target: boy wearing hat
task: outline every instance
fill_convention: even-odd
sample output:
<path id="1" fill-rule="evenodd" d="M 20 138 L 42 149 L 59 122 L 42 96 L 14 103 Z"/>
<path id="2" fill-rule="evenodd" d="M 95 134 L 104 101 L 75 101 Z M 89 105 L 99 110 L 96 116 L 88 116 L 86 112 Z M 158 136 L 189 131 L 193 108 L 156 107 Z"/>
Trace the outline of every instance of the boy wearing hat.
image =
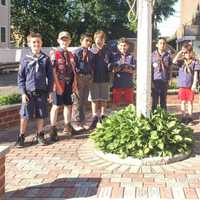
<path id="1" fill-rule="evenodd" d="M 66 49 L 68 48 L 71 42 L 71 37 L 69 33 L 65 31 L 63 31 L 59 33 L 57 41 L 59 45 L 60 46 L 56 49 L 51 51 L 50 54 L 51 60 L 53 67 L 53 75 L 54 79 L 53 92 L 53 104 L 50 113 L 51 128 L 50 139 L 54 142 L 58 140 L 57 131 L 57 120 L 59 108 L 62 106 L 64 106 L 63 114 L 64 118 L 64 128 L 63 132 L 68 136 L 70 136 L 74 133 L 74 129 L 71 125 L 72 103 L 73 105 L 72 98 L 72 93 L 77 91 L 76 90 L 76 83 L 75 64 L 73 54 Z"/>

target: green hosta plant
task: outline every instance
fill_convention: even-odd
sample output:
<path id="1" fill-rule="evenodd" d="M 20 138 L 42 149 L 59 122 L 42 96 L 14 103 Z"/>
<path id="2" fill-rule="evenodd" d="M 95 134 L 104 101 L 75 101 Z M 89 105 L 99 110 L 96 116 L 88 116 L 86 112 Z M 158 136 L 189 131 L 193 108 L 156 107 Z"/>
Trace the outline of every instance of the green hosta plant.
<path id="1" fill-rule="evenodd" d="M 164 157 L 165 156 L 172 156 L 176 154 L 183 153 L 191 150 L 192 144 L 192 129 L 187 127 L 183 124 L 176 118 L 175 114 L 171 114 L 159 109 L 151 114 L 149 119 L 143 116 L 139 117 L 136 116 L 136 111 L 134 106 L 131 105 L 117 112 L 115 112 L 109 117 L 103 120 L 102 124 L 98 124 L 96 129 L 91 135 L 91 137 L 94 141 L 97 147 L 104 152 L 117 154 L 122 157 L 133 156 L 131 157 L 142 158 L 156 156 Z"/>

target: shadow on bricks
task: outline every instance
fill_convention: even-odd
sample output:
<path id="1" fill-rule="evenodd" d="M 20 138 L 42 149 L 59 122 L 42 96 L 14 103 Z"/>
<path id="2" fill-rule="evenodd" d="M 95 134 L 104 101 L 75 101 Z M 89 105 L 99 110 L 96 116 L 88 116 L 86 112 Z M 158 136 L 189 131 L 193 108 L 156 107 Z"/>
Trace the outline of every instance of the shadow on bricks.
<path id="1" fill-rule="evenodd" d="M 89 197 L 96 197 L 99 184 L 101 182 L 101 178 L 89 178 L 86 177 L 82 178 L 64 178 L 58 179 L 50 183 L 37 185 L 25 188 L 24 189 L 6 192 L 5 197 L 10 200 L 18 198 L 28 199 L 31 198 L 41 199 L 44 198 L 60 198 Z"/>

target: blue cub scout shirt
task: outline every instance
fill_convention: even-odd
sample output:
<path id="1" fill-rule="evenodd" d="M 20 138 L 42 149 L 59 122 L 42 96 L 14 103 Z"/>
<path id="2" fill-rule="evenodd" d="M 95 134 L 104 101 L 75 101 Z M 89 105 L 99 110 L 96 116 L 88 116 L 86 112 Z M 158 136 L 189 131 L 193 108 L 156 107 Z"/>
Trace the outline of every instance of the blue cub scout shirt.
<path id="1" fill-rule="evenodd" d="M 98 50 L 98 53 L 95 53 L 95 48 L 97 48 L 94 44 L 93 47 L 91 50 L 94 54 L 94 76 L 93 81 L 97 83 L 102 83 L 109 82 L 110 77 L 109 67 L 108 65 L 110 60 L 111 54 L 111 53 L 106 45 L 101 49 Z"/>
<path id="2" fill-rule="evenodd" d="M 123 61 L 122 58 L 122 54 L 119 52 L 115 53 L 113 53 L 111 59 L 111 63 L 109 64 L 110 68 L 114 67 L 115 68 L 123 69 L 125 67 L 123 66 L 128 66 L 130 68 L 134 70 L 136 67 L 136 61 L 132 55 L 128 53 L 125 55 L 125 59 Z M 129 88 L 133 87 L 133 75 L 127 72 L 120 72 L 120 71 L 114 74 L 113 88 Z"/>
<path id="3" fill-rule="evenodd" d="M 189 69 L 186 69 L 186 66 L 184 60 L 179 60 L 175 63 L 177 64 L 179 68 L 178 73 L 178 77 L 177 86 L 180 88 L 191 88 L 193 83 L 193 78 L 195 70 L 196 71 L 200 71 L 200 65 L 198 61 L 196 60 L 192 60 L 192 61 L 188 66 Z"/>
<path id="4" fill-rule="evenodd" d="M 76 72 L 79 74 L 84 74 L 86 75 L 91 74 L 93 73 L 94 63 L 94 55 L 88 48 L 87 51 L 87 61 L 83 60 L 83 52 L 85 49 L 81 47 L 79 48 L 74 52 L 75 58 L 76 68 Z"/>
<path id="5" fill-rule="evenodd" d="M 19 69 L 18 74 L 18 86 L 20 90 L 21 94 L 25 94 L 28 91 L 33 92 L 31 91 L 40 90 L 46 92 L 52 92 L 53 83 L 53 79 L 52 66 L 50 60 L 50 59 L 47 55 L 42 52 L 40 52 L 40 56 L 38 58 L 33 55 L 31 51 L 30 53 L 24 56 L 21 60 Z"/>
<path id="6" fill-rule="evenodd" d="M 161 56 L 158 51 L 159 50 L 155 50 L 152 54 L 152 74 L 153 80 L 161 80 L 166 81 L 170 79 L 170 68 L 172 64 L 172 61 L 171 56 L 168 52 L 164 52 Z"/>

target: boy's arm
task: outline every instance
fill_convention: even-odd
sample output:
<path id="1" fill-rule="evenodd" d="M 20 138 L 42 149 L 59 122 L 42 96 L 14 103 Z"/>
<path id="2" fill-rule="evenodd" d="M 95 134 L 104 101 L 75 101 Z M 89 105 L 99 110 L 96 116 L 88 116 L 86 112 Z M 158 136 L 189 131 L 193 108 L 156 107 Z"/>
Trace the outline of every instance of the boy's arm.
<path id="1" fill-rule="evenodd" d="M 178 61 L 182 60 L 183 55 L 182 57 L 183 53 L 182 51 L 179 51 L 174 58 L 172 62 L 172 63 L 177 64 L 178 64 Z"/>
<path id="2" fill-rule="evenodd" d="M 26 81 L 25 68 L 23 61 L 24 60 L 20 61 L 19 69 L 18 72 L 18 76 L 17 80 L 19 89 L 21 94 L 24 95 L 22 94 L 26 94 L 26 83 L 25 85 Z"/>
<path id="3" fill-rule="evenodd" d="M 198 74 L 200 70 L 200 65 L 199 61 L 196 60 L 194 66 L 194 75 L 193 79 L 192 90 L 195 91 L 197 87 L 198 79 Z"/>
<path id="4" fill-rule="evenodd" d="M 24 65 L 23 61 L 24 60 L 20 61 L 19 69 L 18 74 L 18 85 L 20 92 L 22 96 L 22 103 L 26 103 L 25 104 L 29 101 L 29 98 L 26 93 L 26 80 L 25 67 L 25 63 Z"/>
<path id="5" fill-rule="evenodd" d="M 173 66 L 172 59 L 171 55 L 169 55 L 169 59 L 168 72 L 168 84 L 170 84 L 170 80 L 172 79 L 172 68 Z"/>
<path id="6" fill-rule="evenodd" d="M 46 67 L 46 72 L 48 83 L 47 82 L 47 87 L 48 93 L 51 93 L 53 90 L 53 70 L 52 65 L 50 59 L 51 58 L 47 58 Z"/>

